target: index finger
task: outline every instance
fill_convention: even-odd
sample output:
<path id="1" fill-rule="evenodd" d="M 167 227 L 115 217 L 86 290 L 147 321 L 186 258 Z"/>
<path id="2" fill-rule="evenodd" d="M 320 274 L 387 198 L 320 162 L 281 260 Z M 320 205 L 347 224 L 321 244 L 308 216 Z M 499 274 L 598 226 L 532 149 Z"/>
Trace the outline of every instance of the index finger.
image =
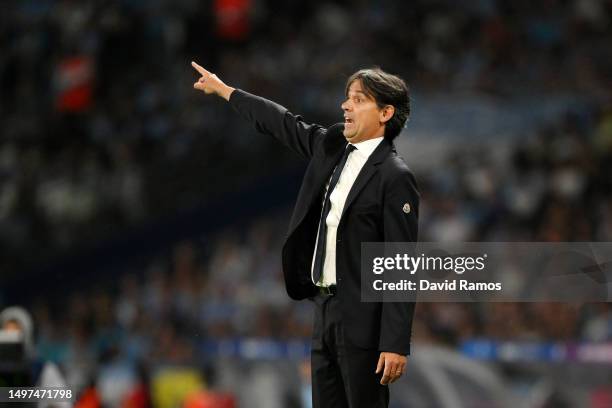
<path id="1" fill-rule="evenodd" d="M 196 69 L 201 75 L 208 74 L 210 75 L 210 71 L 209 73 L 206 69 L 199 65 L 194 61 L 191 62 L 192 67 Z"/>
<path id="2" fill-rule="evenodd" d="M 389 380 L 391 379 L 391 375 L 392 365 L 389 361 L 385 361 L 385 366 L 384 370 L 383 375 L 380 382 L 382 386 L 388 384 Z"/>

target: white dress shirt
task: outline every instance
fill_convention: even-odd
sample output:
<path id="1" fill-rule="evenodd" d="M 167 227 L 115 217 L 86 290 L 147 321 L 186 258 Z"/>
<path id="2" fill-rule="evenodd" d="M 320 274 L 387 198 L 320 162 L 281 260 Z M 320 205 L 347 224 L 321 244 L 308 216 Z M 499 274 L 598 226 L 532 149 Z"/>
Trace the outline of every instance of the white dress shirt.
<path id="1" fill-rule="evenodd" d="M 320 282 L 315 282 L 318 286 L 328 286 L 336 284 L 336 240 L 337 230 L 345 203 L 351 189 L 358 175 L 369 157 L 382 141 L 384 137 L 379 137 L 354 144 L 356 149 L 350 153 L 336 185 L 330 197 L 331 208 L 326 219 L 327 228 L 325 254 L 322 277 Z M 311 266 L 311 278 L 314 282 L 313 271 L 316 253 L 316 245 Z M 326 186 L 326 193 L 329 186 L 329 180 Z M 319 237 L 317 232 L 317 244 L 318 246 Z"/>

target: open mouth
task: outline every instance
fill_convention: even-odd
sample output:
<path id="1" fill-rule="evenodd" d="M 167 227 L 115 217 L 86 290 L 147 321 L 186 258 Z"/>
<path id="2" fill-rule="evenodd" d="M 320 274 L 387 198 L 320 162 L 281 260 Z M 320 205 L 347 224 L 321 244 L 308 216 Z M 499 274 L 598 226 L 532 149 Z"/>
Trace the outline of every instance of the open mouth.
<path id="1" fill-rule="evenodd" d="M 345 119 L 345 124 L 350 124 L 354 123 L 352 119 L 346 118 Z"/>

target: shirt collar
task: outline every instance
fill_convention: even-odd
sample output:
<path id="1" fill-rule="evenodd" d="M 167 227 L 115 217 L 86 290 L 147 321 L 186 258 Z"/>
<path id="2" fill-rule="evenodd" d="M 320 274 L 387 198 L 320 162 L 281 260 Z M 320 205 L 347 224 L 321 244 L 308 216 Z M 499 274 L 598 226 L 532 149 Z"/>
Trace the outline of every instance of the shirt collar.
<path id="1" fill-rule="evenodd" d="M 371 139 L 357 143 L 353 144 L 358 152 L 368 158 L 374 151 L 383 140 L 384 138 L 383 136 Z"/>

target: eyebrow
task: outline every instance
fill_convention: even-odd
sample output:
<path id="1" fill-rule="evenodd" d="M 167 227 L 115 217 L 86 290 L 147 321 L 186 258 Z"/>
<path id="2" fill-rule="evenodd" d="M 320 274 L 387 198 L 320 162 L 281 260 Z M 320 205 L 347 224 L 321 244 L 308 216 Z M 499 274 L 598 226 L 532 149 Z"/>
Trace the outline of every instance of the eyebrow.
<path id="1" fill-rule="evenodd" d="M 355 93 L 359 93 L 363 95 L 363 96 L 367 96 L 368 95 L 361 91 L 352 91 L 355 95 Z M 347 94 L 347 97 L 351 92 L 350 90 Z"/>

